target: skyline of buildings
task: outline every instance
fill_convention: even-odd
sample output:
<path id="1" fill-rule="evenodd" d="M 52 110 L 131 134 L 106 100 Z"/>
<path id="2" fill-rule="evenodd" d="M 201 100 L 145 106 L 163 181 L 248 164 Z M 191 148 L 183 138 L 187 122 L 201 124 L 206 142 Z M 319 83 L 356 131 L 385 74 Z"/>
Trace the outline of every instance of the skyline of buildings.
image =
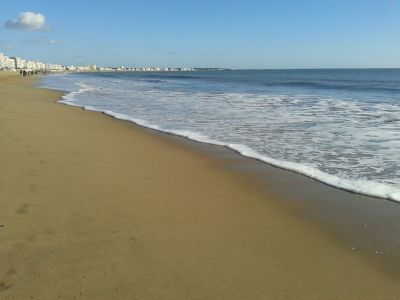
<path id="1" fill-rule="evenodd" d="M 39 61 L 29 60 L 25 59 L 15 56 L 7 56 L 0 52 L 0 71 L 17 71 L 21 70 L 36 71 L 42 71 L 59 72 L 68 71 L 77 72 L 112 71 L 139 71 L 143 72 L 180 71 L 196 71 L 198 68 L 188 67 L 127 67 L 123 66 L 113 67 L 97 67 L 96 65 L 92 65 L 76 66 L 72 65 L 66 66 L 59 64 L 46 63 Z"/>

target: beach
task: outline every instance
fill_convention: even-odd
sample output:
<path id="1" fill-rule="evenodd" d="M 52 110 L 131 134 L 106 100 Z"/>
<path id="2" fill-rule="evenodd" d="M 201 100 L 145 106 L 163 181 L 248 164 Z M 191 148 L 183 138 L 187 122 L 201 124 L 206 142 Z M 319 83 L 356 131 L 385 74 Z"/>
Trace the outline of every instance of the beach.
<path id="1" fill-rule="evenodd" d="M 239 171 L 226 162 L 236 160 L 234 155 L 224 159 L 187 144 L 167 135 L 154 132 L 102 114 L 56 103 L 62 92 L 36 88 L 38 77 L 23 78 L 4 74 L 0 79 L 0 187 L 1 191 L 0 230 L 0 299 L 286 299 L 374 299 L 379 298 L 396 299 L 400 291 L 397 274 L 385 270 L 391 262 L 372 258 L 370 254 L 352 249 L 348 241 L 357 234 L 350 232 L 347 240 L 341 233 L 352 227 L 342 222 L 335 233 L 304 215 L 305 208 L 313 202 L 279 200 L 279 195 L 286 190 L 291 199 L 311 197 L 309 193 L 297 193 L 292 185 L 291 193 L 287 188 L 290 176 L 279 170 L 280 179 L 268 170 L 261 179 L 249 171 Z M 317 204 L 319 212 L 334 204 Z M 318 198 L 319 184 L 315 183 L 313 198 Z M 333 189 L 324 186 L 319 192 L 325 197 L 324 191 Z M 350 193 L 340 191 L 332 196 L 345 194 L 352 198 Z M 296 180 L 297 186 L 311 184 Z"/>

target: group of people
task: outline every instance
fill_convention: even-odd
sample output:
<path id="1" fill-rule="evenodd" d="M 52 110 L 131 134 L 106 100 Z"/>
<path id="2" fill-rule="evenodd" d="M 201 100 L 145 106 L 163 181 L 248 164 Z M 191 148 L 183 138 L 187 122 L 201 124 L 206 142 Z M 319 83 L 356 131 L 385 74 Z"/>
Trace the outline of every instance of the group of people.
<path id="1" fill-rule="evenodd" d="M 20 70 L 20 75 L 23 76 L 29 76 L 38 74 L 39 72 L 45 74 L 46 74 L 46 71 L 36 71 L 38 70 L 34 71 Z"/>

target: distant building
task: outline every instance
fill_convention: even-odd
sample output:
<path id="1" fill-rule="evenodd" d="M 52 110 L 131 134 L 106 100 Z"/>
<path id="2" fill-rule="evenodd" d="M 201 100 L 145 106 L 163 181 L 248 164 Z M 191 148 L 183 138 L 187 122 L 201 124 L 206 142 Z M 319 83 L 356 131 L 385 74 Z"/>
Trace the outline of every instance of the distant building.
<path id="1" fill-rule="evenodd" d="M 36 63 L 33 61 L 26 61 L 25 64 L 25 68 L 29 70 L 35 70 L 36 68 Z"/>
<path id="2" fill-rule="evenodd" d="M 12 70 L 12 72 L 16 68 L 14 59 L 12 59 L 7 56 L 6 56 L 2 53 L 0 53 L 0 70 Z"/>
<path id="3" fill-rule="evenodd" d="M 46 70 L 53 71 L 62 71 L 66 69 L 61 65 L 57 64 L 46 64 Z"/>
<path id="4" fill-rule="evenodd" d="M 45 70 L 46 67 L 44 63 L 42 62 L 35 62 L 35 69 L 38 70 Z"/>
<path id="5" fill-rule="evenodd" d="M 13 59 L 15 63 L 15 68 L 18 69 L 25 69 L 26 67 L 26 60 L 22 59 L 18 57 L 11 57 L 11 59 Z"/>
<path id="6" fill-rule="evenodd" d="M 3 53 L 0 53 L 0 69 L 4 69 L 5 63 L 5 57 Z"/>
<path id="7" fill-rule="evenodd" d="M 69 71 L 75 71 L 76 69 L 77 68 L 73 65 L 69 65 L 71 66 L 67 66 L 66 69 Z"/>

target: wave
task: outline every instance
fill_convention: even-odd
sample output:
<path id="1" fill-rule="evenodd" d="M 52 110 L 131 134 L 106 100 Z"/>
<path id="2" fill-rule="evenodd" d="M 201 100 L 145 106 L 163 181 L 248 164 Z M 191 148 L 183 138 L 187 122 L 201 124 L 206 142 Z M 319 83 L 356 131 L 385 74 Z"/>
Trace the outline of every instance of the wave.
<path id="1" fill-rule="evenodd" d="M 183 137 L 198 142 L 226 147 L 244 156 L 261 161 L 273 166 L 295 172 L 309 177 L 313 179 L 334 187 L 351 192 L 379 198 L 383 198 L 398 202 L 400 202 L 400 189 L 383 183 L 369 180 L 351 179 L 342 178 L 338 176 L 326 173 L 316 168 L 290 161 L 276 159 L 259 153 L 246 145 L 240 144 L 227 143 L 220 140 L 212 139 L 206 135 L 196 132 L 186 130 L 172 129 L 166 129 L 158 125 L 150 123 L 144 120 L 132 117 L 126 114 L 114 112 L 110 110 L 102 110 L 92 106 L 86 106 L 76 103 L 76 95 L 90 91 L 95 88 L 83 82 L 77 82 L 78 86 L 80 87 L 78 91 L 73 91 L 66 94 L 57 102 L 67 105 L 81 107 L 85 110 L 100 112 L 117 119 L 131 122 L 137 125 L 169 134 Z"/>
<path id="2" fill-rule="evenodd" d="M 270 83 L 272 82 L 264 83 L 265 86 L 277 86 L 290 87 L 309 88 L 313 88 L 329 90 L 347 90 L 351 91 L 372 92 L 380 91 L 385 92 L 398 92 L 399 88 L 393 83 L 393 87 L 383 87 L 375 86 L 371 83 L 365 82 L 361 83 L 357 81 L 345 83 L 343 82 L 331 82 L 330 84 L 314 82 L 300 81 L 286 81 L 288 82 Z M 376 82 L 373 83 L 376 85 Z"/>

